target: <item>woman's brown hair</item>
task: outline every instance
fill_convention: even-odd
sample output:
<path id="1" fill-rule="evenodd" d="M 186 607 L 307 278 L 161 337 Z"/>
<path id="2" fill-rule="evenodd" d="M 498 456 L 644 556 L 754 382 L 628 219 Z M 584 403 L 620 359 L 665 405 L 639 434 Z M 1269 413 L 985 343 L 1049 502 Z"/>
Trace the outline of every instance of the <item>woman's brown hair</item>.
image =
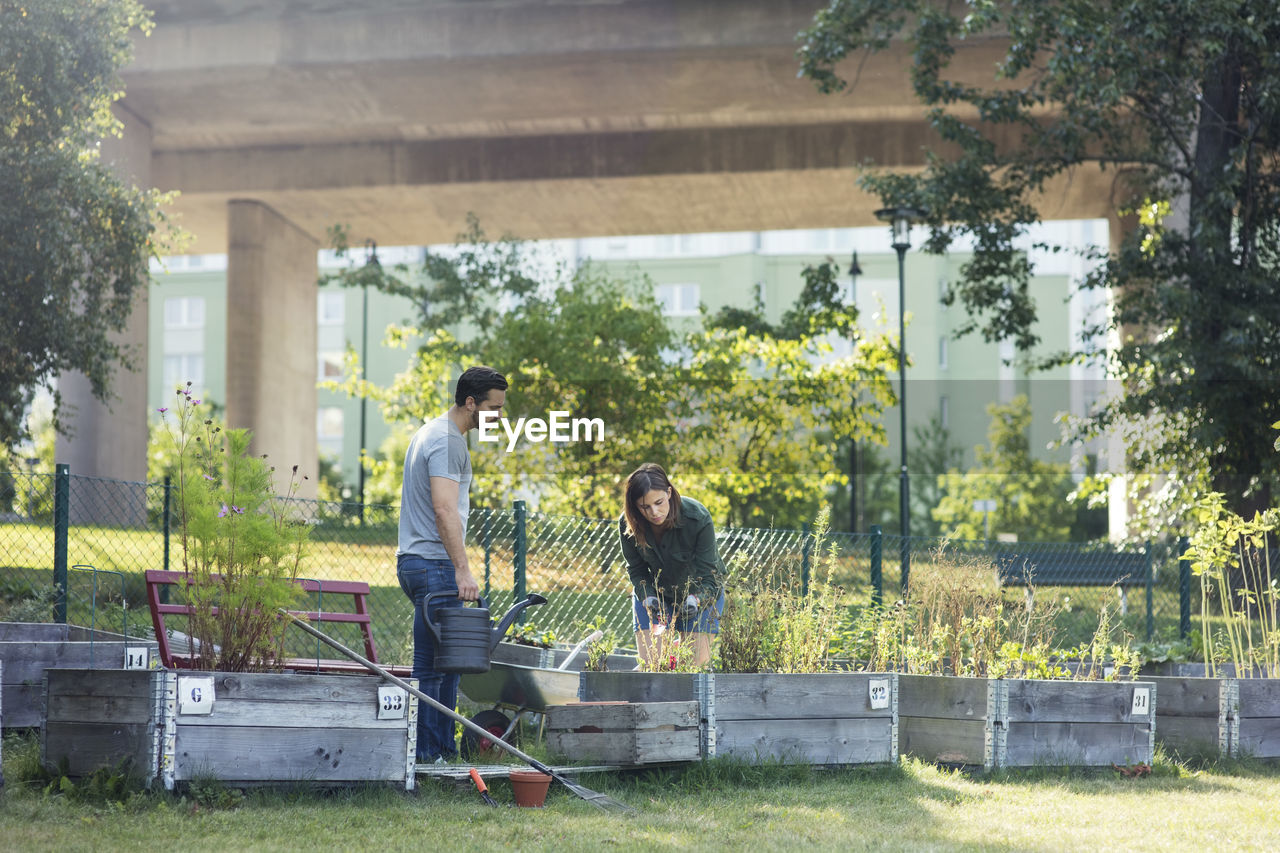
<path id="1" fill-rule="evenodd" d="M 666 528 L 679 523 L 681 502 L 680 495 L 662 468 L 654 463 L 644 463 L 629 475 L 624 486 L 624 515 L 627 526 L 627 532 L 641 548 L 650 547 L 644 532 L 652 526 L 644 518 L 637 505 L 639 500 L 650 491 L 663 491 L 670 490 L 670 499 L 671 509 L 662 527 Z"/>

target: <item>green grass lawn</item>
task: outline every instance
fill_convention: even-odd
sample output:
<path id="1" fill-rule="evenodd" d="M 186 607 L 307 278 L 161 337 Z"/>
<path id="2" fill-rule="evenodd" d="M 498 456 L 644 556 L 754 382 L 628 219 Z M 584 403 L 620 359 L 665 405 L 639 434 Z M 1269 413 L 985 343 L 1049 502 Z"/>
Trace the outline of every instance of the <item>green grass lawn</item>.
<path id="1" fill-rule="evenodd" d="M 6 789 L 0 800 L 0 848 L 11 850 L 418 850 L 445 847 L 451 851 L 507 849 L 532 850 L 990 850 L 1050 851 L 1069 850 L 1263 850 L 1280 848 L 1280 768 L 1254 763 L 1192 769 L 1161 761 L 1152 776 L 1129 780 L 1112 771 L 1075 771 L 1046 768 L 984 776 L 947 771 L 910 760 L 888 768 L 827 771 L 776 767 L 755 768 L 720 761 L 627 776 L 600 774 L 581 777 L 584 784 L 637 807 L 638 817 L 603 814 L 554 785 L 544 810 L 484 807 L 474 789 L 424 780 L 417 792 L 370 788 L 323 793 L 302 790 L 249 792 L 235 807 L 219 807 L 217 786 L 203 793 L 137 795 L 122 803 L 82 802 L 18 780 L 32 763 L 34 743 L 10 738 L 5 745 Z M 512 802 L 509 786 L 494 780 L 490 790 L 501 804 Z"/>

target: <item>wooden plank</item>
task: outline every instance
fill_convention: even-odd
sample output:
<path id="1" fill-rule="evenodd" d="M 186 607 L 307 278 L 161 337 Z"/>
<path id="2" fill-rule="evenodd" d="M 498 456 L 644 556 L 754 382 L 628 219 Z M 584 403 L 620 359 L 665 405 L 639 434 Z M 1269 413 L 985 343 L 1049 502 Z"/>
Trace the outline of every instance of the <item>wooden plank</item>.
<path id="1" fill-rule="evenodd" d="M 362 701 L 367 697 L 372 708 L 380 678 L 372 675 L 347 675 L 300 673 L 292 673 L 285 676 L 280 673 L 204 673 L 215 676 L 215 703 L 224 699 L 239 699 L 244 698 L 269 701 L 310 701 L 314 700 L 335 701 Z M 202 673 L 183 673 L 180 678 Z"/>
<path id="2" fill-rule="evenodd" d="M 43 685 L 38 684 L 5 684 L 0 692 L 0 705 L 3 709 L 2 727 L 7 729 L 38 728 L 43 724 L 44 715 L 43 704 Z"/>
<path id="3" fill-rule="evenodd" d="M 151 718 L 153 703 L 149 689 L 146 693 L 132 696 L 88 696 L 57 694 L 48 696 L 46 718 L 48 722 L 124 723 L 145 722 Z"/>
<path id="4" fill-rule="evenodd" d="M 55 643 L 7 642 L 0 643 L 0 659 L 12 668 L 4 675 L 7 683 L 38 681 L 42 678 L 44 670 L 51 668 L 86 668 L 123 669 L 125 664 L 126 645 L 122 643 L 104 642 L 68 642 Z M 139 640 L 138 644 L 130 643 L 127 647 L 144 646 L 148 644 Z"/>
<path id="5" fill-rule="evenodd" d="M 1243 711 L 1239 724 L 1238 753 L 1241 757 L 1268 758 L 1280 757 L 1280 716 L 1268 717 L 1245 717 Z M 1245 682 L 1241 680 L 1242 689 Z"/>
<path id="6" fill-rule="evenodd" d="M 548 731 L 546 738 L 547 747 L 553 753 L 574 761 L 595 761 L 599 763 L 624 765 L 679 761 L 694 761 L 700 759 L 700 732 L 694 728 L 678 730 L 637 730 L 629 732 L 583 733 L 568 731 Z"/>
<path id="7" fill-rule="evenodd" d="M 1158 697 L 1157 714 L 1159 719 L 1178 717 L 1211 717 L 1216 722 L 1219 715 L 1221 680 L 1217 678 L 1155 677 L 1144 676 L 1142 680 L 1156 684 Z"/>
<path id="8" fill-rule="evenodd" d="M 69 626 L 61 623 L 44 623 L 0 622 L 0 641 L 5 642 L 13 641 L 32 642 L 57 642 L 66 641 L 69 636 Z"/>
<path id="9" fill-rule="evenodd" d="M 735 756 L 749 760 L 778 759 L 788 763 L 817 764 L 857 764 L 889 762 L 895 760 L 892 739 L 892 722 L 888 719 L 827 719 L 723 720 L 716 718 L 716 754 Z"/>
<path id="10" fill-rule="evenodd" d="M 696 701 L 674 702 L 610 704 L 578 704 L 550 706 L 546 710 L 546 725 L 549 730 L 572 730 L 588 726 L 604 731 L 625 731 L 639 729 L 653 729 L 665 726 L 674 727 L 696 728 L 700 721 L 700 704 Z"/>
<path id="11" fill-rule="evenodd" d="M 1134 716 L 1132 712 L 1134 689 L 1150 688 L 1152 700 L 1157 696 L 1154 686 L 1149 682 L 1094 682 L 1027 680 L 1018 679 L 1008 681 L 1008 723 L 1042 722 L 1101 723 L 1149 722 L 1149 714 Z"/>
<path id="12" fill-rule="evenodd" d="M 65 762 L 70 777 L 88 776 L 101 767 L 116 768 L 123 762 L 130 762 L 133 769 L 147 779 L 154 776 L 157 769 L 152 763 L 153 726 L 148 723 L 95 723 L 50 721 L 42 728 L 42 750 L 47 770 L 58 773 Z"/>
<path id="13" fill-rule="evenodd" d="M 354 728 L 325 729 L 313 728 L 231 728 L 179 726 L 176 733 L 174 777 L 178 780 L 187 780 L 209 774 L 228 782 L 319 781 L 326 782 L 372 780 L 405 781 L 407 754 L 407 728 L 403 724 L 399 730 Z"/>
<path id="14" fill-rule="evenodd" d="M 681 673 L 605 672 L 581 672 L 580 677 L 580 700 L 587 701 L 621 700 L 631 702 L 656 702 L 697 700 L 697 692 L 693 674 Z"/>
<path id="15" fill-rule="evenodd" d="M 871 709 L 868 688 L 870 680 L 877 677 L 886 679 L 891 676 L 862 673 L 783 674 L 777 673 L 717 673 L 714 678 L 716 720 L 742 720 L 805 719 L 821 720 L 859 718 L 892 718 L 895 709 L 890 704 L 883 709 Z"/>
<path id="16" fill-rule="evenodd" d="M 1242 717 L 1280 717 L 1280 679 L 1252 678 L 1243 678 L 1238 680 L 1240 711 Z"/>
<path id="17" fill-rule="evenodd" d="M 899 749 L 902 754 L 909 754 L 928 762 L 983 766 L 985 762 L 986 746 L 985 719 L 957 719 L 899 716 Z"/>
<path id="18" fill-rule="evenodd" d="M 1218 717 L 1165 716 L 1158 714 L 1155 734 L 1157 742 L 1182 756 L 1215 757 L 1225 757 L 1220 747 Z M 1161 695 L 1162 704 L 1165 698 Z"/>
<path id="19" fill-rule="evenodd" d="M 377 698 L 374 694 L 355 701 L 336 700 L 331 702 L 215 698 L 212 713 L 207 715 L 179 714 L 176 718 L 179 727 L 268 727 L 315 728 L 344 727 L 405 729 L 405 719 L 377 719 Z"/>
<path id="20" fill-rule="evenodd" d="M 1121 765 L 1152 762 L 1149 725 L 1133 723 L 1081 722 L 1011 722 L 1008 727 L 1006 757 L 1000 766 L 1032 766 L 1043 765 L 1092 766 Z"/>
<path id="21" fill-rule="evenodd" d="M 919 675 L 900 675 L 898 682 L 898 710 L 900 718 L 907 716 L 976 721 L 984 720 L 988 710 L 988 680 L 983 678 Z"/>
<path id="22" fill-rule="evenodd" d="M 74 695 L 108 697 L 129 697 L 139 695 L 149 695 L 154 671 L 144 670 L 124 670 L 48 669 L 45 675 L 50 693 L 58 695 Z"/>

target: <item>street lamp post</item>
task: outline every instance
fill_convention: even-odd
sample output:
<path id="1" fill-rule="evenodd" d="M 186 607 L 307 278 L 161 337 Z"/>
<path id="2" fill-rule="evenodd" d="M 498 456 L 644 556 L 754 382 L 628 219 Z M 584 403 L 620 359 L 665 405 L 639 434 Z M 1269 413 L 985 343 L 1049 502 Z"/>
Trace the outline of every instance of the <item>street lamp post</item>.
<path id="1" fill-rule="evenodd" d="M 905 253 L 910 247 L 910 230 L 912 223 L 924 219 L 926 212 L 916 208 L 899 206 L 879 209 L 875 213 L 878 219 L 891 223 L 893 245 L 898 257 L 900 334 L 899 338 L 900 418 L 900 511 L 901 543 L 900 550 L 901 586 L 904 594 L 908 587 L 910 567 L 909 479 L 907 453 L 906 381 L 905 376 L 906 355 L 905 344 Z"/>
<path id="2" fill-rule="evenodd" d="M 854 436 L 850 441 L 849 473 L 850 481 L 850 532 L 855 533 L 861 532 L 863 526 L 860 516 L 860 511 L 865 511 L 860 491 L 861 475 L 857 440 Z M 857 302 L 857 278 L 863 272 L 858 262 L 857 251 L 853 250 L 849 270 L 851 281 L 850 303 L 855 306 Z M 855 348 L 857 344 L 856 335 L 851 342 Z"/>
<path id="3" fill-rule="evenodd" d="M 377 256 L 377 243 L 369 239 L 365 244 L 368 252 L 366 263 L 366 274 L 363 278 L 362 330 L 361 367 L 365 380 L 369 378 L 369 368 L 367 354 L 368 320 L 368 274 L 380 272 L 380 263 Z M 360 429 L 359 436 L 358 479 L 359 521 L 363 526 L 365 511 L 365 473 L 364 457 L 366 445 L 367 393 L 362 389 L 360 400 Z"/>

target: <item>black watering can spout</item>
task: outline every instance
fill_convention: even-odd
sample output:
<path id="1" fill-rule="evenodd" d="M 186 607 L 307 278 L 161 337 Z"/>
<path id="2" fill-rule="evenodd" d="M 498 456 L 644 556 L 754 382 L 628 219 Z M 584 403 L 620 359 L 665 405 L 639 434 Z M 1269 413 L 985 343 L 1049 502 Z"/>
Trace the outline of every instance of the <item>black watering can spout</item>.
<path id="1" fill-rule="evenodd" d="M 521 601 L 516 603 L 507 613 L 493 630 L 490 648 L 491 653 L 503 638 L 515 620 L 523 610 L 530 606 L 544 604 L 548 600 L 543 596 L 536 593 L 530 593 Z"/>

